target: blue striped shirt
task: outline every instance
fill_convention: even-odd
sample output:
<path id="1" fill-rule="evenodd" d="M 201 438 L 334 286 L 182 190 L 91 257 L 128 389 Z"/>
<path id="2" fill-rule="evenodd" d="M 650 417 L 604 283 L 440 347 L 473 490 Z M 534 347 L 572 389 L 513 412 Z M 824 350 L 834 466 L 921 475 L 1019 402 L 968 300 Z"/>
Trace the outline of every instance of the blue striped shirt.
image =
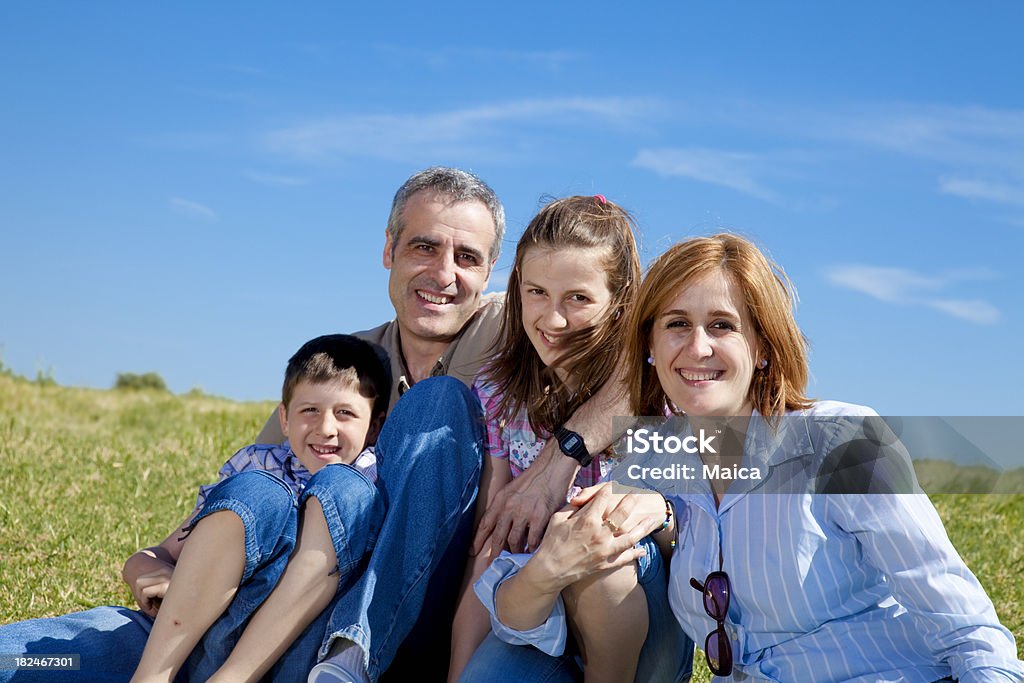
<path id="1" fill-rule="evenodd" d="M 726 628 L 734 652 L 733 680 L 828 681 L 929 683 L 951 675 L 961 681 L 1024 681 L 1024 664 L 1017 659 L 1014 637 L 999 623 L 992 603 L 952 545 L 933 506 L 925 494 L 822 494 L 810 492 L 765 493 L 735 481 L 717 507 L 706 481 L 665 491 L 675 504 L 678 535 L 670 570 L 669 601 L 685 632 L 700 645 L 717 624 L 704 611 L 701 593 L 689 586 L 691 576 L 703 582 L 708 573 L 722 568 L 729 576 L 732 590 Z M 775 434 L 755 414 L 746 443 L 746 458 L 770 471 L 785 471 L 787 464 L 804 461 L 818 464 L 850 435 L 856 423 L 833 419 L 844 416 L 875 416 L 871 409 L 829 401 L 816 403 L 809 410 L 790 413 L 805 420 L 783 421 Z M 565 619 L 557 616 L 525 635 L 504 628 L 504 640 L 517 637 L 543 649 L 564 640 L 564 627 L 549 622 Z M 489 607 L 493 612 L 493 592 L 503 579 L 497 571 L 481 580 L 478 595 L 492 595 Z M 676 457 L 678 462 L 700 463 L 697 456 Z"/>

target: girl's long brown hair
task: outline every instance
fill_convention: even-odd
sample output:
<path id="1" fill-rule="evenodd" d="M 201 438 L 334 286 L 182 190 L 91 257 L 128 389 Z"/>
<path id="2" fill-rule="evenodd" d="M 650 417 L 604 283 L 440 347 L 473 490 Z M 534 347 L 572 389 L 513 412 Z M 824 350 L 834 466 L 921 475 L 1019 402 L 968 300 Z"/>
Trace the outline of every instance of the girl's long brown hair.
<path id="1" fill-rule="evenodd" d="M 641 271 L 632 217 L 622 208 L 600 196 L 573 196 L 550 202 L 533 218 L 518 243 L 500 330 L 483 373 L 485 380 L 494 384 L 501 397 L 498 412 L 506 421 L 525 409 L 532 429 L 539 434 L 551 433 L 606 382 L 619 362 L 623 353 L 625 316 L 638 291 Z M 544 365 L 525 332 L 522 317 L 521 268 L 525 252 L 534 247 L 557 249 L 587 248 L 604 250 L 604 268 L 611 297 L 608 310 L 592 325 L 566 337 L 566 350 L 550 368 Z M 572 389 L 562 383 L 554 372 L 555 366 L 562 369 L 576 381 Z"/>

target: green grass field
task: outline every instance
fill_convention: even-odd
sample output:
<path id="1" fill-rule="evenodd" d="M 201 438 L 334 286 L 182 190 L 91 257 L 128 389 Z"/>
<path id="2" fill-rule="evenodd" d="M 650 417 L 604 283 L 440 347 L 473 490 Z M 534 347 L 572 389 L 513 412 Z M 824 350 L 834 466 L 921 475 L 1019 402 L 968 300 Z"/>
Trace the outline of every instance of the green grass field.
<path id="1" fill-rule="evenodd" d="M 36 382 L 0 373 L 0 530 L 0 624 L 23 619 L 56 615 L 106 604 L 134 605 L 130 593 L 119 579 L 122 562 L 138 548 L 157 543 L 192 510 L 198 485 L 215 481 L 217 469 L 230 454 L 253 439 L 274 405 L 270 403 L 240 403 L 199 395 L 77 389 Z M 1024 495 L 940 495 L 933 498 L 955 546 L 985 586 L 1004 623 L 1021 643 L 1024 631 Z M 710 679 L 698 654 L 696 682 Z"/>

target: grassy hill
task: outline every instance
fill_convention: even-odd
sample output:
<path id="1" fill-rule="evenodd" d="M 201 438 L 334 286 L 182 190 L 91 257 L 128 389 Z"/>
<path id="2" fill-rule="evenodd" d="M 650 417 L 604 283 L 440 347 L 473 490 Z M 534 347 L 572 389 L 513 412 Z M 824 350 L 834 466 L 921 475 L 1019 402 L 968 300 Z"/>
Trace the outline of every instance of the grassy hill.
<path id="1" fill-rule="evenodd" d="M 106 391 L 63 387 L 0 374 L 0 534 L 0 624 L 33 617 L 50 616 L 106 604 L 134 605 L 119 577 L 123 561 L 138 548 L 157 543 L 192 510 L 198 485 L 214 481 L 220 464 L 238 448 L 252 440 L 273 407 L 273 403 L 241 403 L 194 394 L 178 396 L 160 392 Z M 1024 495 L 942 495 L 932 497 L 956 547 L 987 589 L 1003 621 L 1021 643 L 1024 636 Z M 705 669 L 694 680 L 709 680 Z"/>

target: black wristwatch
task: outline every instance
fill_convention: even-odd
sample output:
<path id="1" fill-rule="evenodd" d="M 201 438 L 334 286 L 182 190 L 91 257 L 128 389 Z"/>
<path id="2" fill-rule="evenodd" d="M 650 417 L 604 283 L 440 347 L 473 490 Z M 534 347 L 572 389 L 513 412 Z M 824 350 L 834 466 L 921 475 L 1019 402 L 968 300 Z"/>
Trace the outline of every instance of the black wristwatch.
<path id="1" fill-rule="evenodd" d="M 561 451 L 567 456 L 577 461 L 581 467 L 586 467 L 591 463 L 593 456 L 587 449 L 582 436 L 574 431 L 569 430 L 564 427 L 560 427 L 555 431 L 555 436 L 559 444 Z"/>

